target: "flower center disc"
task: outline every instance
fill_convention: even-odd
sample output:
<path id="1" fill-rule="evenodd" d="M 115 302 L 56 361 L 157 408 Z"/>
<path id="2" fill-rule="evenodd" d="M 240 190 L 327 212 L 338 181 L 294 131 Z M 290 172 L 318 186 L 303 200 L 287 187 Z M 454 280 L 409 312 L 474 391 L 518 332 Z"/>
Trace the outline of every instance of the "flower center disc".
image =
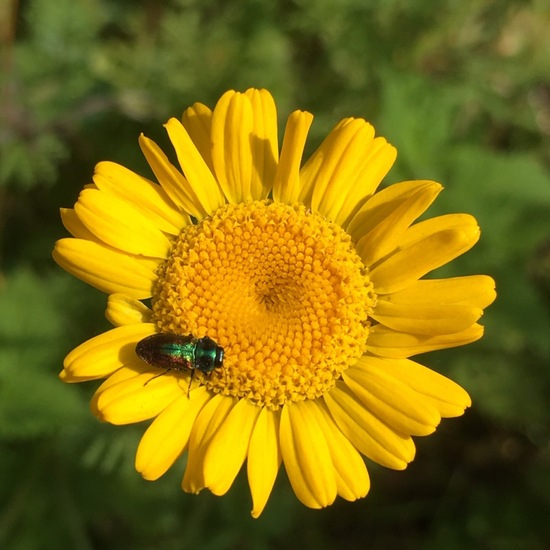
<path id="1" fill-rule="evenodd" d="M 342 372 L 365 352 L 370 323 L 369 318 L 375 298 L 367 270 L 355 251 L 349 235 L 339 226 L 300 205 L 287 205 L 264 200 L 221 207 L 212 216 L 184 229 L 175 242 L 169 257 L 161 267 L 153 301 L 154 319 L 161 331 L 200 337 L 207 335 L 225 348 L 224 366 L 206 377 L 197 371 L 196 376 L 212 391 L 248 399 L 257 404 L 275 409 L 287 402 L 317 398 L 330 389 Z"/>

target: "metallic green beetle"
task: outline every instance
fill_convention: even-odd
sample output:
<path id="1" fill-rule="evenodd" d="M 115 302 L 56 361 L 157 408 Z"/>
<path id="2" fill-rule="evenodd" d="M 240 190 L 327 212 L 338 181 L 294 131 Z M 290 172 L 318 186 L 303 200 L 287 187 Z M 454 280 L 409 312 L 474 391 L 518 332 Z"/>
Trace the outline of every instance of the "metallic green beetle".
<path id="1" fill-rule="evenodd" d="M 179 335 L 168 333 L 157 333 L 143 339 L 137 343 L 135 351 L 139 358 L 154 367 L 166 370 L 149 380 L 146 384 L 157 377 L 162 376 L 172 371 L 180 372 L 185 371 L 191 372 L 188 390 L 188 397 L 196 369 L 205 374 L 209 374 L 215 369 L 223 367 L 224 349 L 209 337 L 196 338 L 192 335 Z"/>

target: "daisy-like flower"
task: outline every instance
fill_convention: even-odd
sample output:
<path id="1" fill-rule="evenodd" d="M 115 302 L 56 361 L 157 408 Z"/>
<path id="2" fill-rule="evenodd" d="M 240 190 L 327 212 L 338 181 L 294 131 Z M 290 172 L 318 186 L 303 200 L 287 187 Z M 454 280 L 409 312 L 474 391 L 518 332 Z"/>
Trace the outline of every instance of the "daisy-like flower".
<path id="1" fill-rule="evenodd" d="M 432 434 L 442 417 L 459 417 L 470 404 L 469 394 L 454 382 L 410 359 L 417 354 L 467 344 L 483 336 L 478 320 L 495 296 L 493 279 L 482 274 L 443 279 L 422 277 L 470 249 L 480 237 L 476 220 L 468 214 L 449 214 L 414 223 L 440 192 L 442 186 L 432 181 L 406 181 L 376 190 L 395 160 L 396 150 L 363 119 L 342 119 L 305 164 L 301 159 L 313 115 L 298 110 L 290 115 L 279 152 L 275 103 L 267 90 L 227 91 L 212 110 L 199 102 L 184 112 L 182 121 L 172 118 L 165 124 L 180 167 L 176 167 L 153 141 L 141 135 L 140 146 L 159 183 L 154 183 L 111 161 L 97 164 L 92 184 L 85 187 L 73 209 L 62 209 L 62 221 L 73 237 L 58 240 L 52 255 L 62 268 L 109 295 L 106 315 L 115 328 L 84 343 L 68 354 L 60 378 L 69 383 L 105 378 L 91 402 L 97 418 L 117 425 L 152 420 L 137 449 L 136 468 L 146 480 L 158 479 L 187 451 L 183 490 L 196 493 L 205 488 L 220 496 L 229 489 L 245 461 L 252 498 L 252 516 L 257 517 L 265 507 L 282 462 L 297 498 L 312 509 L 330 505 L 338 495 L 350 501 L 368 494 L 370 482 L 363 456 L 391 469 L 403 470 L 416 454 L 412 437 Z M 156 333 L 209 337 L 225 350 L 223 365 L 209 373 L 196 370 L 162 370 L 139 359 L 135 350 L 139 341 Z M 189 375 L 195 376 L 189 392 Z"/>

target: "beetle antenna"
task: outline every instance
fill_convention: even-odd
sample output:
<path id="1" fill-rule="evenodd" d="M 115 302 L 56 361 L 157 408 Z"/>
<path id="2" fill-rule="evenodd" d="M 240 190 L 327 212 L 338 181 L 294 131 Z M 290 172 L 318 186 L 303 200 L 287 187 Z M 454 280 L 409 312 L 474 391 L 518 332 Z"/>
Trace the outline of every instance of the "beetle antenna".
<path id="1" fill-rule="evenodd" d="M 195 372 L 195 370 L 194 368 L 191 372 L 189 384 L 188 389 L 188 400 L 190 397 L 190 390 L 193 380 Z"/>
<path id="2" fill-rule="evenodd" d="M 174 369 L 170 368 L 168 368 L 168 369 L 161 373 L 154 376 L 144 383 L 144 385 L 145 387 L 148 383 L 157 378 L 165 375 Z"/>

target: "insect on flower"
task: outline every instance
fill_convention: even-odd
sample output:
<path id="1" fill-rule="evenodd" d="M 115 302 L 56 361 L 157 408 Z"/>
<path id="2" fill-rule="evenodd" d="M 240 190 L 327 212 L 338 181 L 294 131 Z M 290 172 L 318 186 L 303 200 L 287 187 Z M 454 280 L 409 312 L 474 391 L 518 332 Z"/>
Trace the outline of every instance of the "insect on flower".
<path id="1" fill-rule="evenodd" d="M 178 162 L 175 166 L 156 143 L 143 135 L 138 140 L 158 184 L 114 162 L 99 162 L 92 183 L 82 190 L 74 207 L 61 209 L 63 222 L 72 236 L 58 240 L 52 255 L 61 267 L 108 295 L 107 317 L 115 327 L 82 343 L 65 357 L 61 379 L 67 383 L 104 379 L 92 400 L 92 412 L 102 421 L 118 425 L 150 421 L 136 452 L 136 469 L 147 480 L 158 480 L 187 452 L 182 490 L 194 494 L 206 488 L 216 495 L 226 494 L 245 463 L 252 500 L 251 515 L 257 519 L 267 504 L 281 465 L 299 501 L 314 510 L 331 505 L 338 496 L 351 501 L 367 496 L 371 483 L 365 459 L 401 471 L 415 458 L 415 437 L 433 434 L 442 418 L 461 416 L 472 403 L 468 393 L 455 382 L 413 360 L 418 355 L 472 343 L 484 335 L 479 317 L 496 296 L 494 279 L 481 273 L 440 279 L 431 273 L 473 248 L 481 233 L 475 217 L 462 213 L 424 216 L 443 188 L 437 181 L 414 179 L 379 187 L 396 159 L 396 150 L 366 119 L 349 117 L 338 122 L 308 159 L 304 153 L 313 114 L 298 109 L 289 115 L 281 141 L 275 100 L 267 90 L 226 91 L 213 108 L 197 102 L 165 125 Z M 134 351 L 151 368 L 136 379 Z M 188 399 L 193 378 L 206 384 Z M 184 373 L 191 378 L 187 393 L 184 384 L 172 383 Z M 155 379 L 153 392 L 142 380 Z M 220 339 L 225 351 L 205 334 Z"/>
<path id="2" fill-rule="evenodd" d="M 188 392 L 188 397 L 196 369 L 205 374 L 210 374 L 214 369 L 223 367 L 224 349 L 209 337 L 196 338 L 192 335 L 179 335 L 167 333 L 157 333 L 142 339 L 136 346 L 136 353 L 141 360 L 156 368 L 165 369 L 162 373 L 158 374 L 149 380 L 146 384 L 152 380 L 173 371 L 179 372 L 186 371 L 191 371 Z"/>

